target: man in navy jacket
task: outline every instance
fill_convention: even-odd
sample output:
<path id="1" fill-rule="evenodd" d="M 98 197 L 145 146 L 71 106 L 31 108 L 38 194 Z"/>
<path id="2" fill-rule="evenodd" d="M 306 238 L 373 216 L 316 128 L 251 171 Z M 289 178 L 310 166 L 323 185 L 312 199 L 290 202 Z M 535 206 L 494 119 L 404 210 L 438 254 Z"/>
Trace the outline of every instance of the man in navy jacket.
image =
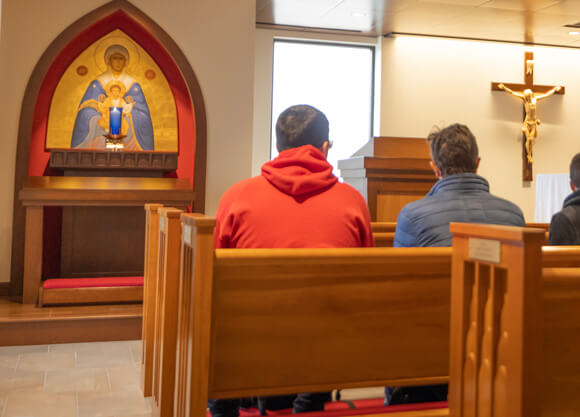
<path id="1" fill-rule="evenodd" d="M 488 181 L 476 173 L 480 161 L 476 139 L 466 125 L 454 124 L 430 135 L 427 139 L 430 145 L 432 161 L 430 163 L 435 174 L 439 179 L 426 196 L 405 206 L 399 213 L 395 235 L 394 247 L 451 246 L 451 235 L 449 229 L 449 222 L 462 222 L 525 226 L 525 221 L 522 212 L 515 204 L 490 194 Z"/>
<path id="2" fill-rule="evenodd" d="M 394 247 L 451 246 L 452 238 L 449 228 L 449 222 L 464 222 L 524 226 L 525 222 L 522 212 L 515 204 L 490 194 L 488 182 L 476 173 L 480 161 L 477 144 L 474 136 L 466 125 L 454 124 L 428 136 L 432 159 L 431 166 L 439 180 L 424 198 L 406 205 L 399 214 L 395 234 Z M 394 388 L 386 388 L 386 404 L 394 404 L 439 401 L 445 401 L 447 396 L 447 385 Z"/>

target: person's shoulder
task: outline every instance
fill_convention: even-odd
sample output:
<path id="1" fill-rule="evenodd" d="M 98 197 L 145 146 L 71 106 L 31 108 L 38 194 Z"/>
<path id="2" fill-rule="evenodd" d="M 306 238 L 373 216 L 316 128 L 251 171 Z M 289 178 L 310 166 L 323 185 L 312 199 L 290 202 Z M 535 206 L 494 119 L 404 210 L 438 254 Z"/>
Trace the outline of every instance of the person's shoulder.
<path id="1" fill-rule="evenodd" d="M 550 224 L 553 224 L 563 220 L 567 220 L 565 215 L 564 215 L 563 211 L 559 211 L 555 213 L 554 213 L 551 218 Z"/>
<path id="2" fill-rule="evenodd" d="M 425 218 L 424 214 L 427 210 L 426 208 L 429 204 L 430 197 L 425 197 L 406 204 L 399 212 L 397 218 L 394 242 L 394 247 L 412 247 L 419 246 L 418 241 L 419 238 L 417 230 L 417 226 L 423 223 Z"/>
<path id="3" fill-rule="evenodd" d="M 503 208 L 523 215 L 523 213 L 520 207 L 511 201 L 501 197 L 491 194 L 488 196 L 490 197 L 490 201 L 494 201 L 498 206 Z"/>
<path id="4" fill-rule="evenodd" d="M 578 233 L 573 218 L 569 218 L 569 214 L 564 213 L 567 207 L 564 207 L 564 209 L 554 214 L 551 219 L 549 229 L 549 245 L 573 245 L 578 244 Z"/>
<path id="5" fill-rule="evenodd" d="M 251 200 L 252 196 L 260 186 L 261 181 L 259 177 L 252 177 L 238 182 L 228 188 L 222 195 L 219 201 L 217 213 L 218 217 L 236 206 L 242 201 Z"/>
<path id="6" fill-rule="evenodd" d="M 494 219 L 499 222 L 516 226 L 525 226 L 525 220 L 523 212 L 520 207 L 511 201 L 495 195 L 490 194 L 485 204 L 488 209 L 492 210 L 490 215 Z"/>
<path id="7" fill-rule="evenodd" d="M 334 186 L 335 189 L 343 191 L 343 192 L 356 193 L 360 195 L 360 193 L 356 188 L 349 184 L 344 182 L 338 181 L 337 181 Z"/>
<path id="8" fill-rule="evenodd" d="M 580 205 L 567 205 L 562 208 L 563 209 L 554 215 L 554 218 L 557 214 L 560 219 L 566 219 L 571 225 L 575 224 L 580 223 Z"/>
<path id="9" fill-rule="evenodd" d="M 250 189 L 254 188 L 263 184 L 265 179 L 261 176 L 254 176 L 256 177 L 251 177 L 240 181 L 229 187 L 224 194 L 224 196 L 229 195 L 235 195 L 246 192 Z"/>
<path id="10" fill-rule="evenodd" d="M 336 193 L 341 193 L 346 198 L 350 198 L 354 201 L 361 202 L 359 201 L 365 202 L 364 198 L 360 192 L 355 188 L 349 184 L 344 183 L 339 181 L 330 188 Z"/>

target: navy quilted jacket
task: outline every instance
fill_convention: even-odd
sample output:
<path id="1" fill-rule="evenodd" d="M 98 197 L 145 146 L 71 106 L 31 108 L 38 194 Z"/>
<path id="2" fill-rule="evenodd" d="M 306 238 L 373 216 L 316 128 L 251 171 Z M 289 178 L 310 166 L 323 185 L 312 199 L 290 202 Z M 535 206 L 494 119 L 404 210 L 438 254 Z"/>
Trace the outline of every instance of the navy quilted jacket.
<path id="1" fill-rule="evenodd" d="M 449 228 L 449 222 L 464 222 L 524 226 L 525 222 L 522 212 L 519 207 L 508 201 L 490 194 L 488 181 L 476 174 L 466 173 L 447 176 L 439 180 L 425 197 L 406 205 L 399 213 L 395 235 L 394 247 L 451 246 L 452 238 Z"/>

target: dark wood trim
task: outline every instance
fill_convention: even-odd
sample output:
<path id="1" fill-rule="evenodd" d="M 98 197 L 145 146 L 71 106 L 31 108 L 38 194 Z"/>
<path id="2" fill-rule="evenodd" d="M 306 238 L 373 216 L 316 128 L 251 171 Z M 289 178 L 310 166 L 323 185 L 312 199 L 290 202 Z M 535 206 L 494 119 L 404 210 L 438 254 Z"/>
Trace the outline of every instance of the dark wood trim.
<path id="1" fill-rule="evenodd" d="M 10 295 L 10 282 L 2 282 L 4 283 L 0 283 L 0 296 L 6 296 Z"/>
<path id="2" fill-rule="evenodd" d="M 207 150 L 207 133 L 205 105 L 200 85 L 191 65 L 177 44 L 163 29 L 144 13 L 126 0 L 114 0 L 76 20 L 55 38 L 45 51 L 37 63 L 28 82 L 22 103 L 19 123 L 15 170 L 13 214 L 13 232 L 11 264 L 11 279 L 13 294 L 21 294 L 24 262 L 24 236 L 25 214 L 24 209 L 18 198 L 18 194 L 28 175 L 28 165 L 30 150 L 30 140 L 36 100 L 47 72 L 61 50 L 85 29 L 115 12 L 120 10 L 148 30 L 170 54 L 180 70 L 189 90 L 194 109 L 196 137 L 195 152 L 194 185 L 195 195 L 192 209 L 197 212 L 203 212 L 205 207 L 206 162 Z"/>

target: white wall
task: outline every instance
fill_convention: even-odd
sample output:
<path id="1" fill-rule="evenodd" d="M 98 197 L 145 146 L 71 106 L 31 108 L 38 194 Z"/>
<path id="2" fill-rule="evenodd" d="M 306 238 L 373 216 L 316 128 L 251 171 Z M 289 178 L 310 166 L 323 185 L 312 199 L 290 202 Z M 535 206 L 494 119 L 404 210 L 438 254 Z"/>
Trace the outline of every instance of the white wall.
<path id="1" fill-rule="evenodd" d="M 155 0 L 138 0 L 134 4 L 156 21 L 178 44 L 190 62 L 200 82 L 206 105 L 208 142 L 206 213 L 214 214 L 220 197 L 230 185 L 251 174 L 252 127 L 254 60 L 255 0 L 174 0 L 169 4 Z M 107 3 L 102 0 L 54 0 L 50 1 L 20 0 L 2 3 L 0 50 L 0 89 L 2 96 L 0 103 L 0 118 L 2 151 L 0 155 L 0 216 L 0 282 L 9 281 L 14 170 L 19 115 L 23 96 L 28 80 L 37 61 L 53 39 L 69 25 L 93 9 Z"/>
<path id="2" fill-rule="evenodd" d="M 580 140 L 578 128 L 580 101 L 580 50 L 562 48 L 528 47 L 512 44 L 398 36 L 383 39 L 381 135 L 390 136 L 426 137 L 434 125 L 443 126 L 456 122 L 467 124 L 476 136 L 482 158 L 479 173 L 489 180 L 492 193 L 511 200 L 522 208 L 527 221 L 534 221 L 535 183 L 522 183 L 521 137 L 522 102 L 504 92 L 491 92 L 491 81 L 522 83 L 524 51 L 532 50 L 535 54 L 535 84 L 565 85 L 567 94 L 545 99 L 538 104 L 538 117 L 542 122 L 538 129 L 538 136 L 534 150 L 534 174 L 566 172 L 572 155 L 580 151 Z"/>
<path id="3" fill-rule="evenodd" d="M 380 45 L 380 39 L 364 37 L 343 35 L 309 33 L 257 28 L 255 36 L 255 47 L 254 121 L 254 127 L 252 151 L 252 175 L 260 175 L 262 164 L 270 159 L 271 122 L 272 118 L 271 111 L 272 87 L 273 51 L 274 39 L 294 39 L 353 44 Z M 380 96 L 380 49 L 377 49 L 375 56 L 377 67 L 375 82 L 376 87 L 375 114 L 375 126 L 378 126 L 379 114 L 378 107 Z M 274 119 L 279 115 L 273 115 Z"/>

